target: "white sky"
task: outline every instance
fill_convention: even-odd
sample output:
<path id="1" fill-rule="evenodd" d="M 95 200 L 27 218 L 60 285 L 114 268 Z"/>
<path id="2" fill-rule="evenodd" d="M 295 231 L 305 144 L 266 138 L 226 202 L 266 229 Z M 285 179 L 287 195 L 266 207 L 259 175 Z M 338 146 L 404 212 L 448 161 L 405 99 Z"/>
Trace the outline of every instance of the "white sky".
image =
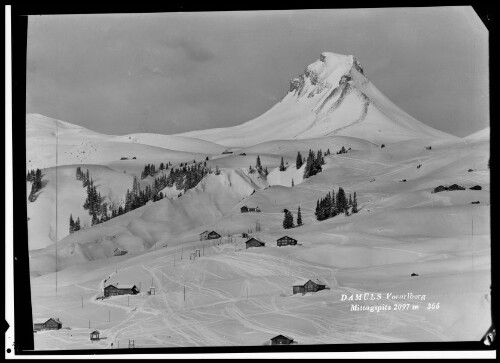
<path id="1" fill-rule="evenodd" d="M 324 51 L 354 55 L 361 63 L 368 78 L 399 107 L 426 124 L 458 136 L 464 136 L 489 126 L 488 53 L 488 31 L 471 7 L 432 7 L 423 8 L 351 9 L 232 12 L 78 15 L 30 16 L 28 34 L 27 87 L 27 112 L 41 114 L 80 125 L 99 132 L 114 134 L 145 132 L 171 134 L 200 129 L 237 125 L 259 116 L 282 98 L 289 89 L 289 79 L 296 77 Z"/>

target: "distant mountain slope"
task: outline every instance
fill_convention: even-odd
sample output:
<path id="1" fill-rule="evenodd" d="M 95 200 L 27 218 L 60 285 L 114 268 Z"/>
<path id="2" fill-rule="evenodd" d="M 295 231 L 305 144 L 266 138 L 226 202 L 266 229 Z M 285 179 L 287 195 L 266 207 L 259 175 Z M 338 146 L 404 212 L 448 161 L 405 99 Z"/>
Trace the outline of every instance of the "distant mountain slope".
<path id="1" fill-rule="evenodd" d="M 45 168 L 58 165 L 85 164 L 91 163 L 96 164 L 101 164 L 126 158 L 142 159 L 146 164 L 153 160 L 174 161 L 186 160 L 203 157 L 214 154 L 220 154 L 225 148 L 208 141 L 185 137 L 154 134 L 134 134 L 122 136 L 117 136 L 101 134 L 85 128 L 38 114 L 27 114 L 26 119 L 26 160 L 28 169 L 37 168 Z"/>
<path id="2" fill-rule="evenodd" d="M 291 80 L 289 92 L 282 100 L 261 116 L 238 126 L 188 132 L 179 135 L 208 140 L 226 146 L 245 147 L 271 140 L 314 138 L 333 135 L 350 136 L 368 140 L 377 144 L 386 143 L 418 138 L 443 139 L 458 139 L 456 137 L 432 128 L 417 120 L 400 109 L 378 90 L 366 77 L 360 64 L 354 57 L 325 52 L 321 54 L 320 59 L 309 65 L 301 76 Z"/>

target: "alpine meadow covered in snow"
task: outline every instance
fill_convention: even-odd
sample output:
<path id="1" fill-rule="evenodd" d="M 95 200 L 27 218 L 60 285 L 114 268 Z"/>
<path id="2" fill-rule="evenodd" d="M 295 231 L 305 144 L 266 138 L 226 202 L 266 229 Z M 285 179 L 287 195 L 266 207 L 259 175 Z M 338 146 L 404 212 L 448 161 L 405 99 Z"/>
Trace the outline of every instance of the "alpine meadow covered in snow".
<path id="1" fill-rule="evenodd" d="M 479 341 L 491 326 L 490 141 L 489 126 L 464 137 L 442 131 L 402 110 L 372 83 L 365 59 L 356 54 L 340 54 L 333 48 L 309 55 L 314 61 L 302 65 L 303 72 L 281 80 L 282 98 L 258 117 L 230 125 L 213 124 L 166 134 L 137 128 L 138 133 L 123 132 L 119 121 L 114 122 L 115 133 L 102 132 L 34 111 L 26 115 L 26 195 L 30 277 L 35 350 L 44 350 L 267 345 Z M 168 83 L 171 77 L 158 70 L 148 74 Z M 234 61 L 228 74 L 246 66 Z M 399 84 L 402 93 L 413 84 Z M 231 102 L 220 98 L 220 109 Z M 395 69 L 392 82 L 399 83 Z M 281 65 L 270 62 L 270 69 Z"/>

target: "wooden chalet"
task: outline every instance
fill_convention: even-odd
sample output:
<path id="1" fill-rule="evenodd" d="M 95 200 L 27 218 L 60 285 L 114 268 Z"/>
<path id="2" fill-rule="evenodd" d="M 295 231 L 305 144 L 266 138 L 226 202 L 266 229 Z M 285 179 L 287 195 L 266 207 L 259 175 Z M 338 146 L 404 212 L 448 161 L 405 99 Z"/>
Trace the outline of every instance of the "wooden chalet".
<path id="1" fill-rule="evenodd" d="M 294 339 L 284 335 L 278 335 L 273 338 L 270 339 L 271 345 L 287 345 L 294 344 Z"/>
<path id="2" fill-rule="evenodd" d="M 111 284 L 105 287 L 104 288 L 104 297 L 114 296 L 119 295 L 126 295 L 128 294 L 135 295 L 139 293 L 139 289 L 134 285 L 111 285 Z"/>
<path id="3" fill-rule="evenodd" d="M 315 292 L 326 289 L 326 283 L 323 281 L 319 279 L 310 279 L 308 280 L 300 280 L 293 283 L 293 294 L 301 293 L 314 292 Z"/>
<path id="4" fill-rule="evenodd" d="M 254 237 L 251 238 L 245 242 L 246 246 L 246 249 L 253 247 L 264 247 L 265 245 L 265 243 L 261 241 Z"/>
<path id="5" fill-rule="evenodd" d="M 217 239 L 221 238 L 221 235 L 214 231 L 205 231 L 200 234 L 200 240 L 206 240 Z"/>
<path id="6" fill-rule="evenodd" d="M 252 212 L 261 212 L 261 210 L 257 207 L 259 206 L 255 207 L 252 207 L 244 206 L 240 208 L 241 212 L 241 213 Z"/>
<path id="7" fill-rule="evenodd" d="M 42 319 L 38 319 L 34 320 L 34 330 L 58 330 L 62 328 L 62 322 L 58 319 L 60 318 L 40 318 Z"/>
<path id="8" fill-rule="evenodd" d="M 298 245 L 297 244 L 297 240 L 294 239 L 290 237 L 286 236 L 283 237 L 279 238 L 277 241 L 277 246 Z"/>

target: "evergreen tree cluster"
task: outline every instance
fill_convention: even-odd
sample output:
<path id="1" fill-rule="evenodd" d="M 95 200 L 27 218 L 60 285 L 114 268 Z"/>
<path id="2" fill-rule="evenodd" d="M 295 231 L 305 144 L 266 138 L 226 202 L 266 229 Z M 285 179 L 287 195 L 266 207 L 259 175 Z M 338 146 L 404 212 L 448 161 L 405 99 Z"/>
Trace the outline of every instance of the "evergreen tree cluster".
<path id="1" fill-rule="evenodd" d="M 306 162 L 306 166 L 304 172 L 304 179 L 308 178 L 322 171 L 322 167 L 325 163 L 324 157 L 321 149 L 315 154 L 310 148 Z M 297 158 L 297 160 L 299 156 L 298 154 Z"/>
<path id="2" fill-rule="evenodd" d="M 85 173 L 82 171 L 80 167 L 77 167 L 76 172 L 76 179 L 83 182 L 82 183 L 83 187 L 88 187 L 88 186 L 90 183 L 91 179 L 89 174 L 89 170 L 87 169 Z"/>
<path id="3" fill-rule="evenodd" d="M 42 181 L 42 175 L 41 170 L 37 168 L 36 170 L 31 169 L 33 170 L 28 171 L 26 179 L 28 182 L 32 182 L 32 186 L 30 194 L 28 198 L 30 202 L 34 202 L 36 199 L 36 193 L 41 190 L 43 186 Z"/>
<path id="4" fill-rule="evenodd" d="M 128 189 L 125 196 L 125 205 L 117 208 L 110 208 L 111 215 L 109 215 L 108 205 L 103 200 L 97 191 L 92 178 L 90 177 L 88 169 L 84 174 L 78 166 L 76 176 L 78 180 L 82 180 L 87 189 L 87 197 L 83 206 L 89 213 L 92 217 L 92 225 L 96 225 L 145 205 L 149 201 L 155 202 L 164 198 L 162 190 L 166 187 L 171 187 L 175 185 L 180 190 L 186 191 L 196 186 L 211 170 L 206 167 L 206 163 L 198 163 L 194 160 L 192 165 L 188 167 L 186 162 L 179 165 L 182 167 L 175 169 L 170 167 L 170 174 L 163 173 L 159 176 L 155 178 L 152 186 L 148 185 L 142 190 L 138 178 L 134 176 L 132 190 Z M 148 176 L 153 176 L 159 172 L 164 170 L 168 170 L 171 163 L 161 164 L 158 170 L 154 164 L 147 164 L 141 174 L 142 179 Z M 79 219 L 75 222 L 70 215 L 70 233 L 72 233 L 80 228 Z"/>
<path id="5" fill-rule="evenodd" d="M 343 145 L 342 148 L 336 153 L 339 154 L 347 153 L 347 151 Z"/>
<path id="6" fill-rule="evenodd" d="M 70 224 L 69 231 L 70 234 L 75 232 L 81 229 L 80 224 L 80 220 L 78 217 L 76 221 L 74 221 L 74 220 L 71 213 L 70 217 L 69 226 Z"/>
<path id="7" fill-rule="evenodd" d="M 315 213 L 317 220 L 321 221 L 326 219 L 331 218 L 343 213 L 348 217 L 350 208 L 351 213 L 357 213 L 358 211 L 356 192 L 354 192 L 354 198 L 352 198 L 350 194 L 348 199 L 342 187 L 340 187 L 336 195 L 333 189 L 331 193 L 329 192 L 324 198 L 318 199 Z"/>
<path id="8" fill-rule="evenodd" d="M 288 209 L 284 209 L 284 213 L 283 228 L 286 229 L 290 229 L 295 227 L 293 219 L 293 215 Z M 297 218 L 297 226 L 299 226 L 303 225 L 303 223 L 301 213 L 300 206 L 298 207 Z"/>
<path id="9" fill-rule="evenodd" d="M 148 164 L 146 165 L 145 165 L 144 169 L 141 173 L 141 179 L 144 179 L 149 176 L 154 176 L 157 172 L 156 168 L 154 164 Z M 168 165 L 167 166 L 168 168 Z"/>
<path id="10" fill-rule="evenodd" d="M 166 187 L 171 187 L 175 184 L 176 189 L 186 191 L 195 187 L 210 171 L 204 164 L 198 163 L 190 166 L 183 164 L 182 168 L 174 169 L 170 169 L 170 174 L 165 178 L 155 179 L 155 190 L 160 190 Z M 218 171 L 218 168 L 215 170 Z"/>

